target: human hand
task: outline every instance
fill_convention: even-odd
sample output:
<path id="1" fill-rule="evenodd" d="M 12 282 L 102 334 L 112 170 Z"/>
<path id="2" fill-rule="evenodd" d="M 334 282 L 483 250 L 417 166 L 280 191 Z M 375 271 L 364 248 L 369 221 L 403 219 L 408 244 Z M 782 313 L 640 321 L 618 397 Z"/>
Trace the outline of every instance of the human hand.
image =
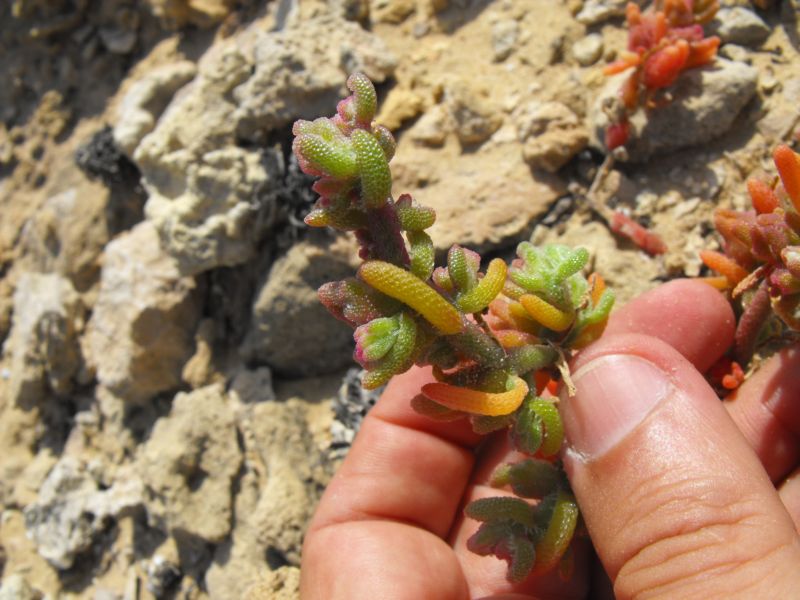
<path id="1" fill-rule="evenodd" d="M 712 597 L 787 598 L 800 589 L 800 540 L 795 529 L 800 520 L 800 477 L 792 477 L 800 460 L 800 349 L 784 350 L 741 386 L 735 398 L 722 404 L 701 375 L 731 345 L 734 323 L 730 308 L 718 292 L 699 282 L 675 281 L 643 295 L 613 315 L 603 338 L 580 353 L 572 367 L 577 396 L 560 401 L 567 439 L 563 460 L 594 548 L 619 598 L 662 596 L 672 598 Z M 586 540 L 575 539 L 576 569 L 566 583 L 553 574 L 514 584 L 506 582 L 504 562 L 471 554 L 464 544 L 478 524 L 461 517 L 465 502 L 499 492 L 485 485 L 494 467 L 510 458 L 505 434 L 482 442 L 466 422 L 439 423 L 416 414 L 408 404 L 422 384 L 432 380 L 429 370 L 415 369 L 394 379 L 366 419 L 349 454 L 323 496 L 305 539 L 300 590 L 304 600 L 523 598 L 580 598 L 588 596 L 592 583 L 592 552 Z"/>

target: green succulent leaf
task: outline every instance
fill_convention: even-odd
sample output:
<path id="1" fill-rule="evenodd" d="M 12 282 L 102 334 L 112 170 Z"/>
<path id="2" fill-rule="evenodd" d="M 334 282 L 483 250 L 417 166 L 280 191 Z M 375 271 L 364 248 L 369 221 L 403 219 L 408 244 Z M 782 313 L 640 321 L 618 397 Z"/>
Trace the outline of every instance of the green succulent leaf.
<path id="1" fill-rule="evenodd" d="M 368 208 L 379 208 L 385 204 L 391 193 L 392 178 L 383 148 L 372 134 L 364 130 L 356 129 L 351 133 L 351 140 L 357 156 L 357 169 L 361 179 L 361 188 L 362 200 Z"/>

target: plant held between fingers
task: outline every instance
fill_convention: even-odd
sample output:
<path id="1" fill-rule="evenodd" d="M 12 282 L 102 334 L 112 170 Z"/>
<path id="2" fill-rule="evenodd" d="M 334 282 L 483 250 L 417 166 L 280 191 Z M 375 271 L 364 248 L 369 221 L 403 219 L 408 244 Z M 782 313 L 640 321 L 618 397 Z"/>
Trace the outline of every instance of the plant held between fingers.
<path id="1" fill-rule="evenodd" d="M 395 140 L 387 129 L 372 122 L 378 106 L 374 87 L 367 77 L 356 72 L 346 82 L 353 95 L 340 102 L 334 117 L 295 122 L 293 148 L 303 172 L 320 177 L 312 188 L 321 196 L 305 220 L 309 225 L 353 232 L 359 241 L 362 263 L 356 277 L 323 285 L 318 296 L 331 313 L 355 329 L 355 359 L 365 368 L 364 387 L 377 388 L 414 365 L 431 365 L 437 382 L 426 384 L 412 402 L 414 409 L 430 418 L 444 420 L 469 419 L 476 433 L 507 430 L 514 448 L 528 457 L 523 461 L 502 466 L 493 474 L 492 485 L 509 488 L 516 496 L 479 499 L 466 506 L 466 514 L 482 523 L 467 545 L 474 552 L 508 560 L 508 580 L 521 581 L 532 572 L 544 572 L 569 563 L 567 550 L 578 521 L 578 509 L 558 460 L 564 431 L 553 399 L 540 396 L 550 382 L 558 379 L 570 351 L 588 344 L 602 333 L 615 298 L 598 274 L 583 275 L 589 257 L 586 250 L 553 245 L 538 248 L 526 242 L 519 245 L 516 259 L 509 265 L 497 258 L 484 265 L 478 253 L 454 244 L 447 253 L 446 264 L 436 267 L 434 243 L 426 231 L 435 221 L 435 213 L 406 194 L 393 198 L 389 163 L 395 151 Z"/>

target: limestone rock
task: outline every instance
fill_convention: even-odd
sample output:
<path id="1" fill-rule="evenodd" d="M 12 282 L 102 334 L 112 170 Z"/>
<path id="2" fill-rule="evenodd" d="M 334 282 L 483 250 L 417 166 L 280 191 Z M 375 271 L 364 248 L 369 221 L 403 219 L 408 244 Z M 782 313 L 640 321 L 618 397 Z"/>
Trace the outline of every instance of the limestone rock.
<path id="1" fill-rule="evenodd" d="M 180 393 L 175 397 L 170 414 L 157 421 L 138 461 L 138 470 L 145 484 L 145 503 L 150 523 L 166 532 L 187 534 L 211 543 L 221 542 L 230 532 L 232 515 L 232 483 L 238 472 L 241 461 L 234 418 L 221 385 L 213 385 L 188 393 Z"/>
<path id="2" fill-rule="evenodd" d="M 410 16 L 415 10 L 417 4 L 416 0 L 370 0 L 370 19 L 372 23 L 386 23 L 397 24 L 402 22 Z"/>
<path id="3" fill-rule="evenodd" d="M 181 28 L 189 24 L 204 28 L 211 27 L 226 17 L 235 2 L 231 0 L 145 0 L 153 13 L 169 26 L 175 28 Z"/>
<path id="4" fill-rule="evenodd" d="M 771 28 L 756 13 L 743 7 L 738 6 L 734 7 L 722 7 L 708 27 L 709 34 L 719 36 L 723 44 L 731 43 L 746 46 L 758 46 L 770 36 Z"/>
<path id="5" fill-rule="evenodd" d="M 352 362 L 352 329 L 330 316 L 318 299 L 316 291 L 323 283 L 353 276 L 354 270 L 352 265 L 353 247 L 350 242 L 331 248 L 322 243 L 300 242 L 291 248 L 285 256 L 275 261 L 254 303 L 251 326 L 242 346 L 242 353 L 248 361 L 267 364 L 281 374 L 292 376 L 306 376 L 332 372 L 343 368 Z"/>
<path id="6" fill-rule="evenodd" d="M 244 596 L 244 600 L 263 600 L 267 598 L 274 600 L 294 600 L 299 597 L 300 571 L 297 567 L 285 566 L 271 572 L 260 581 L 247 590 Z"/>
<path id="7" fill-rule="evenodd" d="M 519 35 L 519 23 L 514 19 L 502 19 L 494 23 L 491 30 L 492 36 L 492 42 L 493 58 L 496 62 L 500 62 L 508 58 L 515 49 Z"/>
<path id="8" fill-rule="evenodd" d="M 106 248 L 98 297 L 88 328 L 86 347 L 89 361 L 96 370 L 98 382 L 129 402 L 142 402 L 160 392 L 175 388 L 180 384 L 182 367 L 192 354 L 194 328 L 199 316 L 199 301 L 195 280 L 180 275 L 176 260 L 161 250 L 157 233 L 153 225 L 146 221 L 113 240 Z"/>
<path id="9" fill-rule="evenodd" d="M 594 25 L 602 22 L 614 17 L 624 16 L 625 12 L 625 7 L 628 0 L 586 0 L 576 18 L 579 22 L 585 25 Z"/>
<path id="10" fill-rule="evenodd" d="M 89 181 L 74 169 L 69 173 L 58 176 L 63 179 L 64 187 L 62 191 L 47 198 L 39 209 L 25 223 L 19 236 L 24 255 L 19 264 L 28 270 L 58 273 L 69 278 L 78 291 L 84 292 L 95 283 L 99 272 L 98 258 L 109 238 L 107 216 L 109 190 L 99 183 Z"/>
<path id="11" fill-rule="evenodd" d="M 417 121 L 408 131 L 406 135 L 416 143 L 432 146 L 441 146 L 445 141 L 447 134 L 451 127 L 449 114 L 443 105 L 437 104 L 422 115 Z"/>
<path id="12" fill-rule="evenodd" d="M 382 106 L 376 120 L 381 124 L 393 131 L 399 129 L 403 122 L 413 118 L 420 114 L 424 109 L 424 101 L 422 97 L 413 91 L 403 87 L 396 87 L 391 90 Z"/>
<path id="13" fill-rule="evenodd" d="M 247 62 L 254 67 L 252 74 L 232 91 L 237 106 L 232 116 L 238 137 L 258 142 L 266 131 L 286 125 L 298 118 L 312 119 L 324 115 L 328 115 L 343 91 L 343 84 L 348 74 L 354 71 L 364 72 L 374 83 L 380 83 L 393 71 L 396 61 L 382 41 L 353 22 L 323 16 L 304 22 L 296 28 L 258 35 L 247 52 Z"/>
<path id="14" fill-rule="evenodd" d="M 276 397 L 273 387 L 272 375 L 270 369 L 262 367 L 252 370 L 244 369 L 236 374 L 231 381 L 229 392 L 234 397 L 240 402 L 245 403 L 251 403 L 269 401 L 274 401 Z"/>
<path id="15" fill-rule="evenodd" d="M 117 110 L 117 122 L 114 127 L 113 134 L 115 142 L 130 157 L 143 137 L 155 127 L 156 121 L 164 110 L 175 93 L 195 76 L 197 70 L 195 64 L 189 61 L 180 61 L 158 67 L 150 71 L 143 77 L 134 83 L 124 96 Z"/>
<path id="16" fill-rule="evenodd" d="M 525 106 L 517 119 L 518 127 L 518 136 L 523 145 L 523 156 L 526 162 L 533 167 L 554 173 L 588 145 L 588 133 L 578 117 L 565 105 L 555 102 L 539 103 L 535 102 Z"/>
<path id="17" fill-rule="evenodd" d="M 564 185 L 562 181 L 546 173 L 531 173 L 531 168 L 520 159 L 521 148 L 512 129 L 508 140 L 502 141 L 492 139 L 473 152 L 463 152 L 455 140 L 450 139 L 443 148 L 433 148 L 400 142 L 392 166 L 395 196 L 408 191 L 417 201 L 436 210 L 437 219 L 429 231 L 438 251 L 444 251 L 456 242 L 480 252 L 507 246 L 530 234 L 532 221 L 545 212 L 550 204 L 564 193 Z"/>
<path id="18" fill-rule="evenodd" d="M 285 565 L 299 565 L 300 553 L 304 533 L 322 488 L 330 476 L 330 468 L 325 466 L 322 452 L 316 445 L 309 430 L 307 405 L 294 398 L 284 403 L 264 402 L 242 407 L 237 413 L 246 451 L 247 473 L 242 479 L 236 501 L 236 524 L 230 539 L 219 547 L 207 572 L 205 581 L 211 597 L 245 597 L 245 592 L 255 584 L 271 577 L 270 570 Z"/>
<path id="19" fill-rule="evenodd" d="M 573 44 L 572 51 L 573 56 L 578 63 L 582 66 L 589 66 L 597 62 L 602 55 L 604 47 L 603 39 L 600 34 L 594 33 L 582 38 Z"/>
<path id="20" fill-rule="evenodd" d="M 159 230 L 165 248 L 178 259 L 183 273 L 189 275 L 217 267 L 238 265 L 253 257 L 267 230 L 285 171 L 283 152 L 274 148 L 259 149 L 271 130 L 289 125 L 296 118 L 314 118 L 328 113 L 345 91 L 343 85 L 350 70 L 362 70 L 377 82 L 383 81 L 394 65 L 394 60 L 380 39 L 360 28 L 357 23 L 322 15 L 279 31 L 266 31 L 254 25 L 235 37 L 216 44 L 199 60 L 196 77 L 174 97 L 153 130 L 142 139 L 133 154 L 149 196 L 144 212 Z"/>
<path id="21" fill-rule="evenodd" d="M 464 81 L 456 81 L 447 86 L 446 93 L 446 103 L 455 125 L 455 131 L 462 145 L 468 145 L 479 144 L 487 140 L 502 125 L 502 118 L 498 109 L 484 95 L 481 90 L 473 88 Z"/>
<path id="22" fill-rule="evenodd" d="M 39 591 L 35 589 L 19 574 L 14 574 L 3 578 L 0 588 L 0 600 L 42 600 L 43 596 Z"/>
<path id="23" fill-rule="evenodd" d="M 142 501 L 142 482 L 132 473 L 120 474 L 118 482 L 111 486 L 101 486 L 102 480 L 98 474 L 103 467 L 87 464 L 76 458 L 68 455 L 63 457 L 50 472 L 40 490 L 38 500 L 24 509 L 25 524 L 29 537 L 36 543 L 40 555 L 58 569 L 71 568 L 77 555 L 92 546 L 94 536 L 107 526 L 107 520 L 115 518 L 140 505 Z"/>
<path id="24" fill-rule="evenodd" d="M 626 147 L 632 162 L 644 162 L 654 155 L 706 143 L 726 133 L 730 128 L 739 113 L 755 94 L 758 75 L 757 68 L 719 58 L 709 66 L 685 71 L 672 88 L 673 100 L 667 105 L 652 111 L 638 110 L 631 119 L 631 135 Z M 600 148 L 608 120 L 602 109 L 603 103 L 617 98 L 617 92 L 628 73 L 623 73 L 610 79 L 590 108 L 589 119 L 594 144 Z"/>
<path id="25" fill-rule="evenodd" d="M 78 336 L 83 326 L 83 306 L 71 283 L 59 275 L 53 274 L 24 273 L 20 278 L 14 296 L 14 308 L 12 328 L 4 351 L 11 355 L 10 368 L 10 398 L 19 405 L 29 406 L 40 400 L 48 392 L 64 395 L 70 391 L 73 377 L 82 364 Z"/>

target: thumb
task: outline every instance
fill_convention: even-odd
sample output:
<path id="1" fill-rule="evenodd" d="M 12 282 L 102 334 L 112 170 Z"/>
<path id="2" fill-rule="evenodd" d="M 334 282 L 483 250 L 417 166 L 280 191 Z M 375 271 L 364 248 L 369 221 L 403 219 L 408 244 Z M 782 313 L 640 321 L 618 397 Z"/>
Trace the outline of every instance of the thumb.
<path id="1" fill-rule="evenodd" d="M 678 351 L 657 338 L 626 333 L 601 340 L 578 357 L 572 373 L 577 392 L 571 399 L 564 394 L 561 403 L 567 441 L 564 463 L 595 548 L 613 582 L 617 598 L 658 597 L 683 598 L 708 597 L 789 597 L 800 588 L 800 544 L 792 522 L 765 471 L 717 397 L 697 370 Z"/>

